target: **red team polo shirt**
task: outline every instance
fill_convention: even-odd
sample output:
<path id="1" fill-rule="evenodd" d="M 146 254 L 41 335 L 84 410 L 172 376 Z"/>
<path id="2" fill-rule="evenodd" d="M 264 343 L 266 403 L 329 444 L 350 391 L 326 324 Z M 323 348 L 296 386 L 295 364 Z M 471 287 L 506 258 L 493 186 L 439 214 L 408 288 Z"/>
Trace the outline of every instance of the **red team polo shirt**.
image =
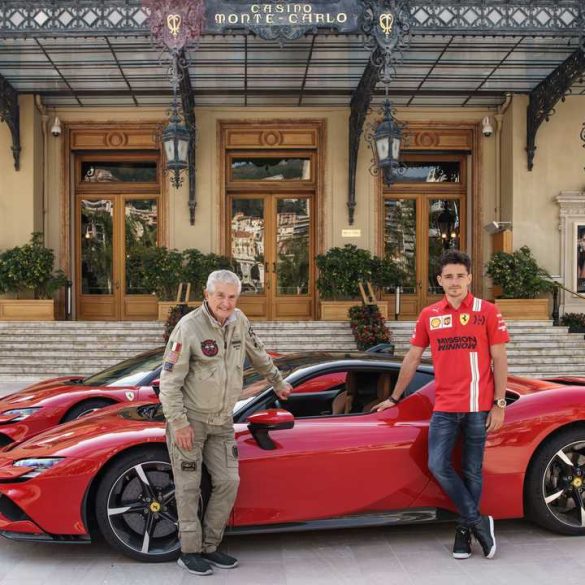
<path id="1" fill-rule="evenodd" d="M 491 364 L 490 346 L 509 342 L 509 337 L 505 322 L 494 304 L 475 297 L 469 292 L 458 309 L 454 309 L 445 298 L 439 302 L 424 308 L 420 314 L 410 343 L 418 347 L 425 348 L 430 345 L 434 366 L 436 388 L 434 410 L 449 412 L 474 412 L 491 410 L 494 397 L 494 382 Z"/>

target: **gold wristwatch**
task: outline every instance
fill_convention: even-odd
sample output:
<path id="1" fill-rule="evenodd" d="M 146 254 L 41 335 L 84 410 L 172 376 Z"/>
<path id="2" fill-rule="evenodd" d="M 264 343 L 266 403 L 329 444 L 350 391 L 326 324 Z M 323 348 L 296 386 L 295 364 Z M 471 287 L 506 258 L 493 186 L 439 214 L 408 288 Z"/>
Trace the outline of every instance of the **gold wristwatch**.
<path id="1" fill-rule="evenodd" d="M 501 398 L 493 401 L 493 404 L 498 407 L 501 408 L 506 408 L 507 403 L 505 398 Z"/>

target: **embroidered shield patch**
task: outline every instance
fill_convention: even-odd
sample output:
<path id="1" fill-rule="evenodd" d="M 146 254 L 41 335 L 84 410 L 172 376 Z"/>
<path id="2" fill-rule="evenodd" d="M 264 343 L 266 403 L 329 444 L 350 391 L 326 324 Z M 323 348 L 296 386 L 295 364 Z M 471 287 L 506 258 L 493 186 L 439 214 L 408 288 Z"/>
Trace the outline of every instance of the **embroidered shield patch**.
<path id="1" fill-rule="evenodd" d="M 470 319 L 470 315 L 467 313 L 463 313 L 459 315 L 460 323 L 463 325 L 467 325 Z"/>
<path id="2" fill-rule="evenodd" d="M 204 355 L 208 357 L 212 357 L 218 354 L 218 346 L 215 340 L 211 339 L 208 339 L 201 342 L 201 349 Z"/>

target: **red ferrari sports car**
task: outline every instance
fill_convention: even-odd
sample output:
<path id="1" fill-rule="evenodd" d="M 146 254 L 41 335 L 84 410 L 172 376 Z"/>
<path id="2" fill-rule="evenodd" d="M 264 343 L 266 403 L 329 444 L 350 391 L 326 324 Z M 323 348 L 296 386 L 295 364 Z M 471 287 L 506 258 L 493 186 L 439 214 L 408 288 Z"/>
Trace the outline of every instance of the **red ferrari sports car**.
<path id="1" fill-rule="evenodd" d="M 241 485 L 226 533 L 255 533 L 434 521 L 453 517 L 452 505 L 429 474 L 427 463 L 427 434 L 434 396 L 433 368 L 428 364 L 422 364 L 399 406 L 377 413 L 370 408 L 389 394 L 397 378 L 400 361 L 375 354 L 298 354 L 276 360 L 295 390 L 287 401 L 280 402 L 272 390 L 252 372 L 247 372 L 245 394 L 233 413 L 240 461 Z M 25 541 L 88 542 L 98 530 L 117 550 L 142 561 L 166 561 L 178 556 L 177 519 L 173 480 L 165 443 L 164 421 L 159 403 L 120 404 L 51 429 L 19 444 L 10 444 L 0 452 L 0 531 L 4 536 Z M 551 382 L 511 377 L 508 382 L 506 424 L 502 430 L 489 436 L 485 456 L 485 484 L 481 505 L 483 512 L 500 519 L 527 516 L 548 529 L 567 534 L 585 534 L 584 478 L 585 470 L 585 388 Z M 318 380 L 334 374 L 345 381 L 323 389 Z M 202 509 L 209 494 L 209 478 L 204 475 L 202 486 Z M 322 389 L 314 392 L 296 392 L 310 381 Z"/>
<path id="2" fill-rule="evenodd" d="M 158 384 L 162 363 L 164 348 L 157 348 L 124 361 L 90 377 L 74 376 L 55 378 L 32 385 L 12 394 L 0 398 L 0 447 L 5 446 L 15 441 L 21 441 L 60 423 L 71 421 L 99 409 L 119 403 L 157 400 Z M 270 352 L 273 357 L 279 357 L 276 353 Z M 337 380 L 329 380 L 333 385 Z"/>

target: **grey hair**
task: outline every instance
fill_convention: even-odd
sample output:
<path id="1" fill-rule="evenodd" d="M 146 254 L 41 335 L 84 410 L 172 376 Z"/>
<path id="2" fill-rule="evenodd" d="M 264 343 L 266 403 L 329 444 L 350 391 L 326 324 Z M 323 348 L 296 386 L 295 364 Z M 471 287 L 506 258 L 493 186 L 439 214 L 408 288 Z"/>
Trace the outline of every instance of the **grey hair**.
<path id="1" fill-rule="evenodd" d="M 210 273 L 207 280 L 206 286 L 206 290 L 210 293 L 215 293 L 215 285 L 219 283 L 228 284 L 236 286 L 238 295 L 241 293 L 242 284 L 238 276 L 234 272 L 227 270 L 217 270 Z"/>

